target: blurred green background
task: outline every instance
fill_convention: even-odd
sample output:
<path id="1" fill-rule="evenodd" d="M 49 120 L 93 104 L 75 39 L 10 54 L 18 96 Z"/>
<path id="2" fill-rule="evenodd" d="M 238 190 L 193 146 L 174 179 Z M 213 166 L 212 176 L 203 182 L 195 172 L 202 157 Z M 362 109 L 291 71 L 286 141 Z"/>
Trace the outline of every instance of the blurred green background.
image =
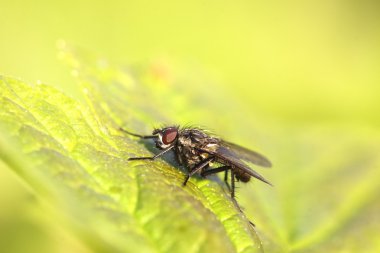
<path id="1" fill-rule="evenodd" d="M 88 1 L 42 1 L 7 1 L 1 0 L 0 5 L 0 73 L 17 77 L 34 84 L 38 80 L 58 87 L 68 95 L 79 98 L 80 92 L 68 71 L 57 58 L 56 42 L 62 39 L 122 64 L 132 64 L 157 61 L 199 69 L 221 85 L 233 96 L 241 100 L 258 115 L 266 120 L 288 125 L 305 126 L 322 123 L 378 129 L 380 124 L 380 3 L 374 0 L 354 1 L 329 0 L 313 1 L 188 1 Z M 7 248 L 9 252 L 21 252 L 14 240 L 30 245 L 30 252 L 66 252 L 67 247 L 79 252 L 87 252 L 86 248 L 50 222 L 44 222 L 29 188 L 0 163 L 0 248 Z"/>
<path id="2" fill-rule="evenodd" d="M 90 50 L 117 62 L 132 63 L 162 57 L 199 65 L 224 83 L 234 93 L 267 115 L 293 122 L 337 119 L 379 125 L 380 119 L 372 114 L 379 109 L 380 54 L 379 1 L 373 1 L 240 1 L 192 1 L 187 3 L 175 1 L 38 1 L 1 1 L 0 27 L 2 32 L 0 43 L 0 72 L 34 82 L 38 80 L 68 89 L 75 89 L 73 81 L 56 58 L 56 40 L 62 39 Z"/>

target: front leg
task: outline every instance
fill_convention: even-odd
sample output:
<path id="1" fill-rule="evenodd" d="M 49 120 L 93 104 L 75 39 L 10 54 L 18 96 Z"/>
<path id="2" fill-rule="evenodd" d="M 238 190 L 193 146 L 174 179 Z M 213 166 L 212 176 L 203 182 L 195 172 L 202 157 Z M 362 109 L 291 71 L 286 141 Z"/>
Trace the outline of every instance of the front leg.
<path id="1" fill-rule="evenodd" d="M 128 160 L 154 160 L 159 157 L 171 150 L 174 146 L 171 146 L 163 150 L 157 154 L 152 157 L 136 157 L 128 158 Z"/>
<path id="2" fill-rule="evenodd" d="M 142 135 L 133 133 L 126 130 L 120 127 L 119 130 L 125 133 L 133 136 L 138 137 L 142 139 L 151 139 L 158 138 L 157 135 Z"/>

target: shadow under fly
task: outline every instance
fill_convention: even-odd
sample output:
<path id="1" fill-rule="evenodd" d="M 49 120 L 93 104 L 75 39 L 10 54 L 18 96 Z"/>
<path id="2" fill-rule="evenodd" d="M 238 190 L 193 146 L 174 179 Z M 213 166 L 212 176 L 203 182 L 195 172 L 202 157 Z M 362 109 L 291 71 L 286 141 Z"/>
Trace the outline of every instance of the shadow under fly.
<path id="1" fill-rule="evenodd" d="M 249 182 L 252 177 L 271 185 L 271 183 L 258 173 L 246 165 L 244 161 L 249 162 L 262 167 L 271 167 L 271 162 L 262 155 L 258 153 L 208 134 L 204 130 L 197 128 L 181 128 L 178 126 L 170 126 L 153 130 L 152 135 L 142 135 L 130 132 L 120 128 L 123 132 L 136 137 L 144 139 L 154 139 L 157 148 L 162 151 L 151 157 L 135 157 L 127 159 L 129 160 L 154 160 L 170 151 L 174 152 L 175 157 L 180 165 L 184 165 L 187 169 L 187 173 L 183 183 L 184 187 L 190 177 L 198 173 L 203 177 L 217 173 L 224 172 L 224 180 L 230 192 L 231 198 L 237 208 L 242 211 L 235 198 L 235 181 L 239 181 L 245 183 Z M 222 165 L 218 167 L 210 167 L 213 162 Z"/>

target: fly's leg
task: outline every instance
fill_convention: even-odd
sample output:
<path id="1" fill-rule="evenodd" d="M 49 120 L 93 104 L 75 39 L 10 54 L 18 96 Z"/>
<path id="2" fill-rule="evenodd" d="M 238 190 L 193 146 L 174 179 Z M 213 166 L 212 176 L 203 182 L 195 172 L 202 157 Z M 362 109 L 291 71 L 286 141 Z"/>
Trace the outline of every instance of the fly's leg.
<path id="1" fill-rule="evenodd" d="M 133 133 L 126 130 L 122 128 L 119 128 L 119 130 L 127 134 L 137 137 L 144 139 L 150 139 L 157 138 L 157 136 L 155 135 L 142 135 Z"/>
<path id="2" fill-rule="evenodd" d="M 232 169 L 231 172 L 231 191 L 230 189 L 231 198 L 233 202 L 240 212 L 243 213 L 242 209 L 241 208 L 236 200 L 235 195 L 235 174 Z"/>
<path id="3" fill-rule="evenodd" d="M 238 209 L 243 215 L 244 213 L 237 201 L 236 202 L 235 195 L 235 174 L 232 169 L 231 172 L 231 198 L 233 201 L 233 202 Z M 255 224 L 249 220 L 250 225 L 254 227 L 255 227 Z"/>
<path id="4" fill-rule="evenodd" d="M 235 198 L 235 174 L 232 169 L 231 172 L 231 191 L 230 189 L 231 198 L 236 207 L 240 210 L 239 211 L 243 213 L 242 209 L 240 207 Z"/>
<path id="5" fill-rule="evenodd" d="M 243 212 L 241 208 L 237 202 L 235 198 L 235 174 L 231 168 L 230 166 L 222 166 L 217 168 L 207 170 L 203 172 L 202 173 L 201 175 L 205 177 L 209 175 L 225 171 L 225 175 L 224 179 L 226 184 L 229 189 L 231 196 L 232 201 L 237 208 L 242 214 Z M 228 183 L 228 170 L 232 171 L 231 172 L 231 187 Z M 254 227 L 255 227 L 254 223 L 253 223 L 250 221 L 249 220 L 250 225 Z"/>
<path id="6" fill-rule="evenodd" d="M 228 182 L 228 170 L 225 171 L 224 180 L 226 185 L 229 191 L 231 192 L 231 188 Z"/>
<path id="7" fill-rule="evenodd" d="M 235 199 L 235 175 L 232 169 L 231 171 L 231 189 L 230 194 L 231 192 L 231 197 L 237 205 L 237 203 Z M 239 208 L 240 210 L 240 207 Z"/>
<path id="8" fill-rule="evenodd" d="M 185 186 L 190 177 L 194 175 L 196 173 L 200 171 L 204 168 L 209 165 L 209 163 L 213 161 L 214 159 L 214 157 L 210 157 L 202 161 L 194 167 L 191 171 L 191 172 L 186 175 L 185 180 L 183 183 L 183 186 Z"/>
<path id="9" fill-rule="evenodd" d="M 130 158 L 127 160 L 154 160 L 159 157 L 161 156 L 173 148 L 175 146 L 171 146 L 163 150 L 157 154 L 152 157 L 136 157 Z M 142 135 L 133 133 L 126 130 L 122 128 L 119 128 L 119 130 L 123 132 L 132 136 L 134 136 L 143 139 L 150 139 L 159 138 L 155 135 Z"/>
<path id="10" fill-rule="evenodd" d="M 163 150 L 157 154 L 152 157 L 136 157 L 128 158 L 128 160 L 154 160 L 159 157 L 171 150 L 174 146 L 171 146 Z"/>
<path id="11" fill-rule="evenodd" d="M 203 173 L 209 169 L 210 165 L 209 163 L 208 165 L 201 169 L 200 174 L 203 178 L 204 177 L 203 174 Z"/>
<path id="12" fill-rule="evenodd" d="M 201 176 L 205 177 L 209 175 L 214 174 L 225 171 L 227 172 L 230 168 L 230 166 L 222 166 L 220 167 L 211 169 L 203 171 L 201 175 Z"/>
<path id="13" fill-rule="evenodd" d="M 227 180 L 228 180 L 228 170 L 232 167 L 228 166 L 223 166 L 216 168 L 207 170 L 202 172 L 201 176 L 205 177 L 209 175 L 225 171 L 225 175 L 224 180 L 226 184 L 229 191 L 231 192 L 231 188 Z"/>
<path id="14" fill-rule="evenodd" d="M 207 170 L 203 172 L 202 173 L 201 175 L 205 177 L 209 175 L 225 171 L 225 174 L 224 179 L 227 186 L 229 188 L 230 194 L 232 201 L 237 208 L 242 214 L 243 212 L 241 208 L 236 200 L 235 195 L 235 174 L 233 170 L 232 170 L 230 166 L 223 166 L 216 168 Z M 232 171 L 231 172 L 231 187 L 228 183 L 228 170 Z M 254 227 L 255 227 L 254 223 L 253 223 L 250 221 L 249 220 L 250 225 Z"/>

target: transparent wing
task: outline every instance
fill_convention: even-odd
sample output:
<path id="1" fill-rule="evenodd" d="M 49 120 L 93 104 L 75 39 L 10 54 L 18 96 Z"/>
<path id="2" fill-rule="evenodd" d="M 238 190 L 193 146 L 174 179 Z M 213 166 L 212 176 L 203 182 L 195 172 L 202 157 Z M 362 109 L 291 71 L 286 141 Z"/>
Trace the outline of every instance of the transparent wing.
<path id="1" fill-rule="evenodd" d="M 240 146 L 223 140 L 221 143 L 221 147 L 224 147 L 229 150 L 229 152 L 233 154 L 234 156 L 238 158 L 257 165 L 268 168 L 272 166 L 271 162 L 265 157 L 262 155 L 254 151 L 245 148 Z"/>
<path id="2" fill-rule="evenodd" d="M 224 146 L 219 146 L 217 150 L 216 151 L 202 150 L 203 151 L 211 154 L 215 156 L 217 161 L 218 161 L 226 165 L 228 165 L 236 168 L 243 172 L 248 174 L 253 177 L 266 183 L 270 185 L 273 185 L 262 176 L 260 174 L 253 170 L 241 161 L 239 156 L 238 156 L 230 149 Z"/>

